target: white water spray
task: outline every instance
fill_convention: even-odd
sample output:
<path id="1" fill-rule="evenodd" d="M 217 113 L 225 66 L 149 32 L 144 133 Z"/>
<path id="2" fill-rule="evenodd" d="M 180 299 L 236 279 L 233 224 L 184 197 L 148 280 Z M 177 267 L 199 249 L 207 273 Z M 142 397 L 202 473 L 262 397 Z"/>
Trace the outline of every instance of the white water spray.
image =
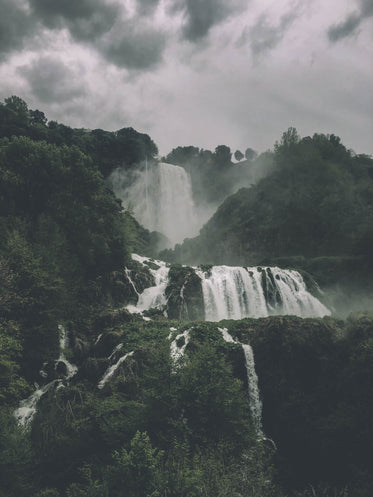
<path id="1" fill-rule="evenodd" d="M 122 200 L 125 206 L 130 206 L 133 210 L 134 215 L 141 224 L 151 231 L 159 231 L 169 239 L 171 246 L 181 242 L 187 237 L 196 236 L 205 219 L 198 221 L 192 194 L 191 180 L 188 173 L 182 167 L 166 163 L 153 164 L 149 166 L 146 161 L 144 170 L 139 172 L 136 180 L 129 185 L 126 171 L 119 169 L 113 172 L 110 178 L 116 196 Z"/>
<path id="2" fill-rule="evenodd" d="M 147 267 L 150 272 L 153 276 L 155 281 L 155 285 L 146 289 L 139 295 L 137 304 L 127 306 L 128 310 L 133 313 L 141 313 L 146 310 L 153 308 L 163 309 L 167 303 L 165 292 L 168 282 L 168 278 L 169 268 L 164 261 L 150 260 L 149 258 L 140 256 L 136 254 L 132 254 L 133 259 Z M 145 264 L 147 262 L 151 262 L 156 265 L 159 269 L 153 269 Z"/>
<path id="3" fill-rule="evenodd" d="M 255 364 L 253 351 L 251 346 L 247 344 L 243 344 L 234 340 L 226 328 L 217 328 L 222 334 L 224 340 L 229 343 L 241 344 L 245 357 L 245 362 L 247 374 L 248 387 L 249 403 L 253 421 L 255 425 L 259 437 L 264 438 L 264 435 L 262 429 L 262 404 L 259 393 L 258 378 L 255 369 Z"/>
<path id="4" fill-rule="evenodd" d="M 201 278 L 206 321 L 219 321 L 223 319 L 241 319 L 247 317 L 257 318 L 272 315 L 297 315 L 303 317 L 320 317 L 331 314 L 329 310 L 317 299 L 308 292 L 302 277 L 297 271 L 285 270 L 275 267 L 261 270 L 255 267 L 249 267 L 213 266 L 207 273 L 197 269 L 196 274 Z"/>
<path id="5" fill-rule="evenodd" d="M 109 367 L 106 371 L 101 379 L 98 384 L 98 388 L 101 389 L 103 388 L 109 379 L 113 376 L 115 372 L 119 367 L 126 359 L 134 354 L 134 351 L 131 351 L 123 356 L 114 364 Z M 111 353 L 110 358 L 119 350 L 117 345 L 112 354 Z"/>
<path id="6" fill-rule="evenodd" d="M 172 341 L 170 346 L 171 352 L 171 356 L 174 362 L 177 362 L 178 359 L 184 355 L 187 344 L 188 345 L 190 338 L 191 329 L 188 329 L 176 336 L 176 338 Z M 184 338 L 184 342 L 182 346 L 179 347 L 178 342 L 183 338 Z"/>
<path id="7" fill-rule="evenodd" d="M 63 381 L 67 382 L 76 374 L 78 370 L 77 366 L 70 363 L 66 358 L 63 352 L 63 350 L 67 348 L 69 344 L 68 337 L 65 328 L 60 324 L 58 328 L 60 332 L 60 355 L 55 364 L 55 369 L 60 361 L 66 366 L 66 374 L 64 378 L 59 378 L 52 381 L 41 387 L 35 383 L 36 389 L 28 398 L 21 401 L 19 407 L 14 411 L 14 415 L 18 424 L 26 428 L 29 426 L 37 410 L 37 405 L 41 397 L 58 384 L 57 388 L 63 386 Z M 48 375 L 42 370 L 41 376 L 44 378 Z"/>
<path id="8" fill-rule="evenodd" d="M 247 373 L 248 384 L 248 388 L 250 407 L 252 418 L 256 427 L 258 435 L 263 436 L 262 427 L 262 404 L 260 399 L 258 382 L 258 378 L 255 369 L 255 364 L 253 351 L 251 346 L 247 344 L 241 344 L 245 355 L 245 361 Z"/>

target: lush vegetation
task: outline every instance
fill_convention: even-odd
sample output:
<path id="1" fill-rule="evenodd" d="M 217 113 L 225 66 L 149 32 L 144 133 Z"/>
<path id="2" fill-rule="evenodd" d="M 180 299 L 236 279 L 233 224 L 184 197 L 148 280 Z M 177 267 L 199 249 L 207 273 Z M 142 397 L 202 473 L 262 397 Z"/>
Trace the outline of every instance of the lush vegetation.
<path id="1" fill-rule="evenodd" d="M 107 188 L 104 178 L 117 166 L 129 168 L 158 152 L 150 138 L 128 127 L 116 132 L 77 130 L 51 121 L 17 97 L 11 97 L 0 104 L 0 456 L 0 497 L 208 497 L 212 496 L 273 497 L 367 497 L 372 495 L 373 403 L 370 388 L 373 378 L 373 318 L 359 315 L 345 321 L 329 318 L 321 320 L 280 317 L 213 324 L 201 322 L 201 283 L 190 268 L 173 264 L 168 294 L 169 319 L 154 311 L 149 322 L 122 309 L 123 303 L 135 303 L 139 292 L 155 283 L 150 271 L 130 259 L 131 250 L 154 256 L 157 235 L 142 228 Z M 244 189 L 227 199 L 196 240 L 187 242 L 168 257 L 228 262 L 251 262 L 264 257 L 324 275 L 326 282 L 339 278 L 349 264 L 359 283 L 363 272 L 369 277 L 372 264 L 372 159 L 349 152 L 334 135 L 300 139 L 294 130 L 287 131 L 273 152 L 257 158 L 251 149 L 234 155 L 239 164 L 232 164 L 230 148 L 220 145 L 213 153 L 189 147 L 174 149 L 166 159 L 189 169 L 198 196 L 207 195 L 206 202 L 218 202 L 235 188 L 238 168 L 246 168 L 248 181 L 268 170 L 268 176 L 249 189 Z M 259 436 L 250 408 L 245 357 L 238 341 L 253 346 L 263 405 L 263 430 L 277 444 Z M 54 382 L 39 402 L 37 412 L 29 428 L 16 425 L 13 411 L 34 389 L 33 383 Z M 69 331 L 70 348 L 60 351 L 61 324 Z M 225 343 L 219 326 L 228 328 L 237 343 Z M 78 366 L 78 373 L 67 382 L 67 360 Z M 135 287 L 128 281 L 125 266 L 129 268 Z M 103 379 L 111 366 L 113 375 L 107 381 Z M 185 354 L 174 355 L 185 345 Z"/>
<path id="2" fill-rule="evenodd" d="M 357 155 L 346 149 L 335 135 L 316 135 L 301 139 L 291 127 L 283 136 L 281 142 L 275 145 L 273 171 L 251 188 L 243 188 L 226 200 L 202 230 L 200 236 L 177 247 L 174 254 L 168 253 L 170 259 L 192 263 L 232 263 L 243 264 L 258 263 L 264 258 L 299 256 L 307 257 L 360 255 L 370 257 L 372 253 L 373 227 L 372 193 L 373 189 L 373 160 L 365 155 Z"/>
<path id="3" fill-rule="evenodd" d="M 194 198 L 197 204 L 207 205 L 211 204 L 215 206 L 219 204 L 228 196 L 236 192 L 238 188 L 255 183 L 261 178 L 267 175 L 273 166 L 273 154 L 269 151 L 261 154 L 258 158 L 256 152 L 249 148 L 246 151 L 245 156 L 240 151 L 236 151 L 235 158 L 240 162 L 232 163 L 232 154 L 230 148 L 225 145 L 218 145 L 214 151 L 200 149 L 194 146 L 178 147 L 172 150 L 163 160 L 169 163 L 179 165 L 185 168 L 190 175 L 192 183 L 192 187 Z"/>
<path id="4" fill-rule="evenodd" d="M 64 145 L 77 147 L 85 154 L 90 156 L 105 178 L 117 167 L 124 167 L 129 168 L 148 158 L 152 158 L 158 153 L 158 149 L 148 135 L 139 133 L 130 127 L 111 132 L 100 129 L 91 130 L 83 129 L 75 129 L 55 121 L 48 121 L 44 113 L 38 110 L 29 110 L 27 104 L 20 97 L 14 96 L 5 99 L 0 105 L 0 137 L 24 136 L 36 141 L 43 141 L 60 146 Z"/>

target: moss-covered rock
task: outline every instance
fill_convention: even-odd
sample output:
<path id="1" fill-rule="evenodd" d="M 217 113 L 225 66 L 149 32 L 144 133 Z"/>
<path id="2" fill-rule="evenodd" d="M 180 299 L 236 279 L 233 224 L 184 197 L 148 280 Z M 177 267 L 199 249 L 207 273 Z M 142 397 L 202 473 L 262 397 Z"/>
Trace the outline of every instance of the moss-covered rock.
<path id="1" fill-rule="evenodd" d="M 94 384 L 98 382 L 105 372 L 109 365 L 109 360 L 106 358 L 89 357 L 86 361 L 84 361 L 78 373 L 78 378 L 86 379 Z"/>
<path id="2" fill-rule="evenodd" d="M 204 320 L 204 309 L 202 287 L 201 280 L 193 268 L 175 264 L 171 266 L 169 273 L 169 283 L 166 289 L 167 305 L 167 312 L 170 319 L 187 320 Z"/>
<path id="3" fill-rule="evenodd" d="M 114 348 L 121 342 L 122 338 L 122 331 L 109 331 L 102 334 L 96 342 L 93 347 L 93 352 L 95 357 L 106 357 L 110 356 L 113 352 Z"/>
<path id="4" fill-rule="evenodd" d="M 94 321 L 92 325 L 92 329 L 94 336 L 102 333 L 106 330 L 116 328 L 122 324 L 130 322 L 134 319 L 134 316 L 125 309 L 121 308 L 122 309 L 108 309 L 100 313 L 98 317 Z"/>

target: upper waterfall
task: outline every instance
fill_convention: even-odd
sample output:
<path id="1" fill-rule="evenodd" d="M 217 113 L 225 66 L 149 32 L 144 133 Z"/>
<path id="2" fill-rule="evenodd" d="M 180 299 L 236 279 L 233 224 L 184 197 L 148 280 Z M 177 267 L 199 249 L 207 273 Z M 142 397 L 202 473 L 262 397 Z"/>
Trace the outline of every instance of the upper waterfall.
<path id="1" fill-rule="evenodd" d="M 172 246 L 184 240 L 184 238 L 197 235 L 201 225 L 198 221 L 193 200 L 190 176 L 183 167 L 161 162 L 156 164 L 145 164 L 144 170 L 139 171 L 135 180 L 128 186 L 128 176 L 125 170 L 118 169 L 112 173 L 111 180 L 114 192 L 125 204 L 131 206 L 137 220 L 145 227 L 151 231 L 158 231 L 165 235 L 169 240 Z"/>

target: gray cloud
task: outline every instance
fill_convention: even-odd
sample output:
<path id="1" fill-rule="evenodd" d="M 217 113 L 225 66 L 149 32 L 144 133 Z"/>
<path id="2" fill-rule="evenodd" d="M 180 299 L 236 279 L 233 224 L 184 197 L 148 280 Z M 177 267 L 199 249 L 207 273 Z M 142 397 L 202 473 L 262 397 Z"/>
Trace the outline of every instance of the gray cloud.
<path id="1" fill-rule="evenodd" d="M 275 26 L 269 23 L 267 16 L 263 14 L 258 19 L 256 23 L 247 30 L 243 35 L 243 41 L 249 40 L 252 52 L 255 57 L 259 57 L 266 52 L 276 47 L 281 41 L 285 35 L 288 29 L 298 15 L 297 10 L 292 11 L 294 12 L 284 14 L 280 19 L 279 25 Z"/>
<path id="2" fill-rule="evenodd" d="M 349 36 L 353 34 L 357 29 L 361 22 L 361 16 L 355 13 L 348 15 L 344 22 L 331 26 L 328 30 L 328 37 L 330 41 L 335 42 L 341 39 Z"/>
<path id="3" fill-rule="evenodd" d="M 330 26 L 328 30 L 328 37 L 331 42 L 335 42 L 339 40 L 350 36 L 354 34 L 364 20 L 372 16 L 373 16 L 373 0 L 360 0 L 360 10 L 361 11 L 349 14 L 346 19 L 340 23 Z"/>
<path id="4" fill-rule="evenodd" d="M 137 9 L 139 14 L 142 15 L 148 15 L 148 14 L 153 12 L 158 6 L 160 2 L 160 0 L 137 0 Z"/>
<path id="5" fill-rule="evenodd" d="M 26 66 L 22 66 L 18 69 L 18 73 L 22 76 L 26 78 L 30 88 L 31 93 L 40 101 L 46 103 L 62 103 L 85 95 L 85 91 L 81 84 L 81 80 L 77 72 L 66 66 L 63 62 L 51 57 L 40 57 L 32 63 Z"/>
<path id="6" fill-rule="evenodd" d="M 103 0 L 30 0 L 30 4 L 36 16 L 49 28 L 53 29 L 66 27 L 75 39 L 84 41 L 88 41 L 96 39 L 112 28 L 119 10 L 118 5 L 108 4 Z"/>
<path id="7" fill-rule="evenodd" d="M 373 14 L 373 0 L 360 0 L 361 6 L 361 15 L 363 18 L 372 16 Z"/>
<path id="8" fill-rule="evenodd" d="M 231 0 L 228 2 L 225 0 L 176 0 L 173 7 L 173 11 L 182 11 L 185 18 L 185 23 L 183 27 L 183 37 L 189 41 L 196 42 L 204 38 L 212 27 L 220 23 L 236 12 L 243 8 L 248 3 L 241 0 Z"/>
<path id="9" fill-rule="evenodd" d="M 146 23 L 144 15 L 150 16 L 158 5 L 159 0 L 138 0 L 138 8 L 137 17 L 130 19 L 122 19 L 123 9 L 117 4 L 110 4 L 103 0 L 30 0 L 35 15 L 39 16 L 46 26 L 52 29 L 67 28 L 76 41 L 88 43 L 108 61 L 119 67 L 131 70 L 146 70 L 155 66 L 160 62 L 165 46 L 165 38 L 163 33 Z"/>
<path id="10" fill-rule="evenodd" d="M 136 23 L 130 21 L 122 23 L 119 28 L 110 33 L 97 44 L 97 48 L 106 59 L 119 67 L 136 70 L 146 70 L 155 67 L 161 61 L 166 42 L 165 36 L 162 32 L 151 27 L 137 20 Z"/>
<path id="11" fill-rule="evenodd" d="M 22 0 L 0 0 L 0 7 L 1 11 L 0 22 L 0 61 L 4 59 L 8 53 L 12 52 L 21 48 L 26 40 L 34 34 L 37 23 L 28 13 Z"/>

